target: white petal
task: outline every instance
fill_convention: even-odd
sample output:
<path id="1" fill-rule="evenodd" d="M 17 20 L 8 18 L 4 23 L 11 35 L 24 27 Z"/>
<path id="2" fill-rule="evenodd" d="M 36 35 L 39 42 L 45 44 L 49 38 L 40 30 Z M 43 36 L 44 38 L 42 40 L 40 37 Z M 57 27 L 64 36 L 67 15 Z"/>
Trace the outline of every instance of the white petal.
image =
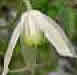
<path id="1" fill-rule="evenodd" d="M 4 67 L 3 74 L 1 75 L 7 75 L 8 71 L 8 66 L 11 60 L 12 54 L 15 47 L 17 41 L 19 37 L 21 32 L 22 32 L 22 28 L 23 24 L 21 27 L 20 22 L 16 27 L 11 38 L 9 45 L 4 58 Z"/>
<path id="2" fill-rule="evenodd" d="M 74 48 L 71 43 L 68 39 L 61 27 L 49 17 L 39 12 L 37 12 L 35 19 L 37 23 L 40 25 L 40 29 L 44 32 L 46 37 L 47 37 L 50 42 L 51 44 L 52 42 L 52 44 L 56 49 L 59 54 L 59 55 L 63 56 L 76 57 L 77 57 L 75 51 L 74 53 Z M 36 20 L 36 19 L 37 19 L 38 20 Z"/>

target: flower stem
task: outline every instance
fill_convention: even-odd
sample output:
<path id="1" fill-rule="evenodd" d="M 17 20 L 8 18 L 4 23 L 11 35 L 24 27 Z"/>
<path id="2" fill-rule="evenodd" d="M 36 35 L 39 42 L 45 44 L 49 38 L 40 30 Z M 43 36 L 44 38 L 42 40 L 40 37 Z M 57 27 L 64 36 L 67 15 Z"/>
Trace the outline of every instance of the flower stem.
<path id="1" fill-rule="evenodd" d="M 31 10 L 32 8 L 32 6 L 29 0 L 23 0 L 23 1 L 26 5 L 27 6 L 27 10 Z"/>

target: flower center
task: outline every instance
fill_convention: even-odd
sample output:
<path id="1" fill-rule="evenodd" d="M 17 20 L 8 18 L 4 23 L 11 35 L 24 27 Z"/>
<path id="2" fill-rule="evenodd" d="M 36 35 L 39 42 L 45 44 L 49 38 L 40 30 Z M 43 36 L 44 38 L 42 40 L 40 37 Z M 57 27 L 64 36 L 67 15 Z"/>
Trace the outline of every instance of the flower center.
<path id="1" fill-rule="evenodd" d="M 23 40 L 24 38 L 24 44 L 31 47 L 36 47 L 44 45 L 47 41 L 46 42 L 46 38 L 45 38 L 43 33 L 36 33 L 31 36 L 24 36 Z"/>

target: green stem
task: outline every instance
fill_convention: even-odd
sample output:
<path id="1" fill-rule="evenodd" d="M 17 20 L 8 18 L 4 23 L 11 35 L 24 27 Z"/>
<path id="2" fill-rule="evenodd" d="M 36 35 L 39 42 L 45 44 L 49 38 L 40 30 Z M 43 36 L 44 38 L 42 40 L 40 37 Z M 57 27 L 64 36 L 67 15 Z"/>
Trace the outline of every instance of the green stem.
<path id="1" fill-rule="evenodd" d="M 29 0 L 23 0 L 23 1 L 26 5 L 27 6 L 27 10 L 31 10 L 32 8 L 32 6 Z"/>

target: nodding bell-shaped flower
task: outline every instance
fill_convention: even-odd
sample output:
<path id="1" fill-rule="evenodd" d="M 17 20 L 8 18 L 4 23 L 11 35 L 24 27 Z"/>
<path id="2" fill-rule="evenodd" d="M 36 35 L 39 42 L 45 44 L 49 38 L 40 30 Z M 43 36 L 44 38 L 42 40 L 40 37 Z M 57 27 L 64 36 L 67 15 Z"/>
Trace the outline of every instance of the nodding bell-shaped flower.
<path id="1" fill-rule="evenodd" d="M 8 72 L 8 66 L 10 62 L 12 55 L 14 49 L 17 41 L 21 34 L 21 37 L 23 33 L 25 40 L 26 40 L 28 45 L 32 45 L 29 43 L 35 43 L 33 44 L 37 45 L 39 44 L 42 39 L 43 41 L 41 33 L 44 33 L 44 37 L 46 37 L 51 44 L 56 48 L 57 53 L 61 56 L 73 57 L 77 57 L 73 47 L 70 41 L 69 41 L 61 27 L 49 17 L 37 10 L 30 10 L 22 14 L 20 22 L 19 22 L 14 31 L 9 44 L 7 51 L 5 55 L 4 62 L 4 67 L 3 74 L 1 75 L 6 75 Z"/>
<path id="2" fill-rule="evenodd" d="M 23 14 L 21 20 L 23 20 L 20 27 L 22 28 L 22 32 L 26 34 L 23 34 L 27 37 L 31 38 L 33 41 L 37 41 L 42 39 L 38 37 L 41 36 L 42 31 L 44 33 L 44 37 L 46 37 L 49 41 L 56 49 L 56 51 L 57 51 L 59 55 L 63 56 L 76 57 L 76 55 L 74 49 L 74 48 L 71 43 L 68 39 L 61 27 L 49 17 L 45 15 L 39 11 L 35 10 L 31 10 Z M 32 38 L 33 37 L 35 38 Z"/>

